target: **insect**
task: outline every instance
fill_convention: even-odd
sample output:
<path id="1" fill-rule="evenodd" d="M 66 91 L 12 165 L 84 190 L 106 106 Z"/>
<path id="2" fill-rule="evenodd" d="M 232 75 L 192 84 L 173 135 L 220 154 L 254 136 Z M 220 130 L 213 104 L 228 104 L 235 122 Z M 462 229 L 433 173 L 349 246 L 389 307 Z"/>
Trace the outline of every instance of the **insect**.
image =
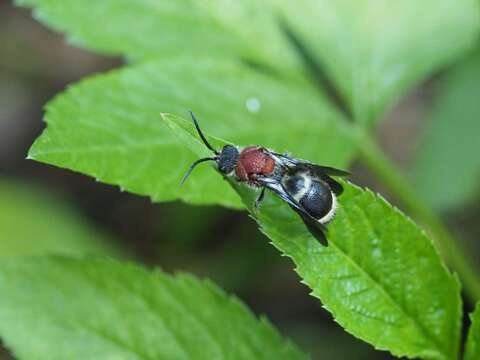
<path id="1" fill-rule="evenodd" d="M 273 192 L 289 204 L 292 209 L 298 213 L 311 233 L 321 242 L 326 244 L 325 233 L 325 226 L 334 218 L 337 207 L 337 197 L 343 193 L 343 186 L 331 176 L 342 177 L 350 175 L 348 172 L 327 166 L 322 166 L 284 154 L 277 153 L 261 146 L 250 146 L 243 148 L 231 145 L 225 145 L 219 152 L 210 145 L 201 130 L 194 114 L 190 112 L 194 125 L 202 141 L 208 149 L 212 151 L 214 156 L 199 159 L 190 166 L 181 181 L 182 185 L 198 164 L 209 161 L 214 161 L 219 172 L 226 177 L 233 177 L 238 181 L 256 188 L 262 188 L 255 204 L 255 208 L 259 207 L 264 198 L 266 188 Z"/>

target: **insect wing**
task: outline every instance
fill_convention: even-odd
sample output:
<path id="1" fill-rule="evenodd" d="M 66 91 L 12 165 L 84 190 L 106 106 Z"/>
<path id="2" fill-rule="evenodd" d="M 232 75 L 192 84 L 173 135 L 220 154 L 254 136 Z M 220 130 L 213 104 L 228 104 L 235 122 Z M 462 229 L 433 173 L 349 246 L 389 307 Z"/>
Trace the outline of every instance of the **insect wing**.
<path id="1" fill-rule="evenodd" d="M 268 178 L 261 178 L 257 179 L 262 185 L 270 190 L 276 194 L 282 199 L 288 203 L 289 205 L 301 218 L 309 231 L 322 245 L 327 246 L 328 244 L 325 235 L 326 228 L 321 224 L 304 209 L 283 187 L 283 186 L 276 181 Z"/>
<path id="2" fill-rule="evenodd" d="M 323 166 L 312 163 L 307 161 L 289 157 L 288 155 L 272 152 L 272 154 L 280 160 L 280 162 L 285 164 L 288 166 L 293 166 L 299 169 L 303 169 L 308 170 L 318 175 L 318 176 L 323 175 L 328 175 L 342 177 L 350 176 L 351 174 L 349 172 L 339 169 L 327 166 Z"/>
<path id="3" fill-rule="evenodd" d="M 342 177 L 350 176 L 351 174 L 349 172 L 339 169 L 331 167 L 326 166 L 322 166 L 315 164 L 307 162 L 300 162 L 295 166 L 298 168 L 307 170 L 316 175 L 320 177 L 323 175 Z"/>
<path id="4" fill-rule="evenodd" d="M 325 234 L 326 230 L 325 226 L 324 226 L 317 221 L 312 222 L 311 217 L 306 215 L 302 212 L 297 211 L 304 223 L 307 228 L 314 238 L 315 237 L 323 246 L 328 246 L 328 243 Z"/>
<path id="5" fill-rule="evenodd" d="M 325 181 L 336 196 L 340 196 L 343 192 L 343 186 L 338 182 L 332 178 L 326 175 L 324 175 L 320 178 L 324 181 Z"/>
<path id="6" fill-rule="evenodd" d="M 335 195 L 340 196 L 343 192 L 343 186 L 338 182 L 330 177 L 329 175 L 334 176 L 348 176 L 351 174 L 349 172 L 331 167 L 318 165 L 305 161 L 289 157 L 289 156 L 282 154 L 271 152 L 271 154 L 275 157 L 277 161 L 283 164 L 287 167 L 289 172 L 303 171 L 308 172 L 326 182 L 329 186 Z"/>

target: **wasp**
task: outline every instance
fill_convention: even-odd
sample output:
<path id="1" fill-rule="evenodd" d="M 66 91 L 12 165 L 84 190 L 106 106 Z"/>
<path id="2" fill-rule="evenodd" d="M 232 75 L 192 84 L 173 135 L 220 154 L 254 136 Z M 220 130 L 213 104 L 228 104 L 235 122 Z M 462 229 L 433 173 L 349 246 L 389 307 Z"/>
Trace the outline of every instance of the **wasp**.
<path id="1" fill-rule="evenodd" d="M 259 207 L 264 198 L 266 188 L 271 191 L 287 202 L 292 209 L 298 213 L 312 234 L 324 244 L 326 244 L 325 233 L 327 224 L 333 220 L 337 207 L 337 197 L 343 193 L 343 186 L 332 177 L 341 177 L 350 176 L 349 172 L 331 167 L 318 165 L 305 160 L 292 157 L 287 154 L 280 154 L 261 146 L 256 145 L 243 148 L 232 145 L 225 145 L 220 152 L 211 146 L 204 135 L 193 112 L 189 112 L 197 132 L 205 146 L 212 152 L 214 156 L 199 159 L 191 165 L 181 180 L 182 185 L 197 165 L 204 162 L 211 161 L 215 162 L 218 170 L 223 176 L 233 178 L 237 181 L 262 190 L 255 202 L 255 208 Z"/>

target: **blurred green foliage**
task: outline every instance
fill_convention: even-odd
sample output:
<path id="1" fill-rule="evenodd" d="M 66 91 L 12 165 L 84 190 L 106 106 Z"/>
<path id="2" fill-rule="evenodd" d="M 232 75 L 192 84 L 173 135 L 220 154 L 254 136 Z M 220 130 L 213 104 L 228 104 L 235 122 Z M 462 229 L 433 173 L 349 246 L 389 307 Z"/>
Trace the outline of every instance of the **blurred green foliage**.
<path id="1" fill-rule="evenodd" d="M 383 0 L 346 1 L 342 0 L 261 1 L 247 0 L 239 2 L 232 0 L 217 0 L 206 3 L 200 0 L 184 0 L 165 3 L 146 0 L 134 1 L 122 0 L 94 1 L 17 0 L 18 5 L 35 7 L 35 18 L 66 34 L 70 42 L 107 54 L 124 55 L 133 60 L 170 57 L 185 54 L 189 55 L 193 66 L 198 55 L 246 59 L 282 70 L 286 73 L 302 64 L 279 27 L 282 21 L 292 26 L 312 49 L 325 66 L 331 78 L 348 101 L 356 120 L 364 125 L 380 120 L 379 114 L 407 88 L 438 68 L 453 60 L 474 42 L 480 28 L 480 16 L 477 0 L 428 0 L 424 1 L 406 0 L 394 4 Z M 99 31 L 99 23 L 109 23 Z"/>
<path id="2" fill-rule="evenodd" d="M 56 257 L 3 261 L 0 267 L 0 292 L 7 295 L 0 298 L 0 331 L 7 344 L 20 359 L 108 359 L 112 358 L 125 359 L 204 359 L 221 358 L 244 359 L 269 359 L 273 358 L 300 359 L 306 358 L 294 345 L 280 337 L 265 318 L 257 320 L 239 300 L 226 294 L 209 281 L 201 281 L 189 275 L 180 274 L 173 277 L 158 271 L 148 271 L 137 265 L 122 263 L 112 260 L 72 259 Z M 31 293 L 35 293 L 35 301 L 31 300 Z M 30 333 L 35 328 L 35 337 Z"/>
<path id="3" fill-rule="evenodd" d="M 297 1 L 281 0 L 279 10 L 312 51 L 317 59 L 325 68 L 327 74 L 341 94 L 346 99 L 355 120 L 363 126 L 372 127 L 383 119 L 382 115 L 408 88 L 417 83 L 439 68 L 449 63 L 472 45 L 477 37 L 480 26 L 480 16 L 477 0 L 425 0 L 421 1 L 411 0 L 393 1 L 379 0 L 306 0 Z"/>
<path id="4" fill-rule="evenodd" d="M 413 172 L 414 180 L 418 187 L 419 194 L 433 207 L 442 211 L 457 209 L 464 205 L 469 205 L 479 200 L 480 191 L 480 165 L 479 146 L 480 123 L 479 119 L 480 109 L 480 48 L 451 68 L 442 78 L 437 86 L 437 95 L 434 100 L 434 105 L 424 132 L 420 147 L 416 155 Z"/>
<path id="5" fill-rule="evenodd" d="M 7 258 L 25 256 L 53 254 L 63 254 L 78 255 L 82 254 L 103 255 L 120 255 L 119 249 L 111 243 L 109 236 L 96 228 L 60 199 L 28 183 L 22 183 L 18 179 L 0 179 L 0 258 Z"/>

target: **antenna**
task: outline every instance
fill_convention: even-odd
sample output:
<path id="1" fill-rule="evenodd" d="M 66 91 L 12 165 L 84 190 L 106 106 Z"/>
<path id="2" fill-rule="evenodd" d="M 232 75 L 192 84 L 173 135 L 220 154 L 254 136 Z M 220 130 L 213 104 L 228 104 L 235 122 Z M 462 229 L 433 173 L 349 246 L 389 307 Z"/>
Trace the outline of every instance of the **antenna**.
<path id="1" fill-rule="evenodd" d="M 215 155 L 219 155 L 219 152 L 212 147 L 207 140 L 202 132 L 200 128 L 197 120 L 193 112 L 191 111 L 189 111 L 190 114 L 196 129 L 199 135 L 203 142 L 209 150 L 210 149 Z M 206 159 L 201 159 L 204 160 Z"/>
<path id="2" fill-rule="evenodd" d="M 189 176 L 196 166 L 201 163 L 208 161 L 216 161 L 216 158 L 201 158 L 193 163 L 189 168 L 185 174 L 182 178 L 180 185 L 181 186 L 182 186 Z"/>

